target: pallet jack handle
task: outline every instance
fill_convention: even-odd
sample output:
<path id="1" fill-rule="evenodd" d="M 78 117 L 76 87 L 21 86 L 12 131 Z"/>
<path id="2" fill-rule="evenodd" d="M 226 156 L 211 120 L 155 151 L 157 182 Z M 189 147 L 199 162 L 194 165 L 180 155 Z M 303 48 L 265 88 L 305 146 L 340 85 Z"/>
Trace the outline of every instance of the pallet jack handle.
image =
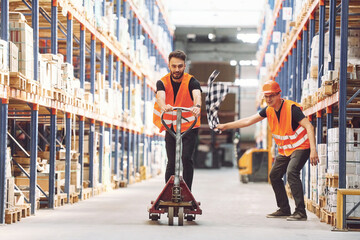
<path id="1" fill-rule="evenodd" d="M 181 133 L 181 127 L 182 111 L 186 111 L 188 112 L 192 110 L 190 108 L 180 107 L 175 107 L 172 109 L 177 111 L 176 128 L 176 134 L 169 128 L 163 119 L 164 111 L 161 116 L 161 121 L 164 126 L 169 133 L 176 139 L 176 145 L 175 166 L 174 184 L 173 191 L 173 201 L 177 202 L 180 201 L 181 192 L 180 185 L 180 162 L 182 151 L 182 137 L 190 131 L 195 125 L 197 121 L 198 117 L 194 115 L 195 119 L 192 124 L 185 132 Z"/>
<path id="2" fill-rule="evenodd" d="M 173 107 L 174 112 L 176 109 L 177 113 L 177 126 L 181 125 L 181 120 L 179 120 L 183 117 L 181 115 L 182 111 L 191 111 L 191 108 L 179 107 Z M 176 138 L 176 134 L 169 128 L 163 119 L 163 115 L 166 113 L 164 111 L 161 116 L 161 121 L 164 126 L 169 133 L 175 138 Z M 198 117 L 196 116 L 195 115 L 195 119 L 192 124 L 185 132 L 181 134 L 181 138 L 182 137 L 192 129 L 195 125 L 197 121 Z M 180 111 L 180 118 L 178 115 Z M 176 130 L 177 132 L 177 129 Z"/>

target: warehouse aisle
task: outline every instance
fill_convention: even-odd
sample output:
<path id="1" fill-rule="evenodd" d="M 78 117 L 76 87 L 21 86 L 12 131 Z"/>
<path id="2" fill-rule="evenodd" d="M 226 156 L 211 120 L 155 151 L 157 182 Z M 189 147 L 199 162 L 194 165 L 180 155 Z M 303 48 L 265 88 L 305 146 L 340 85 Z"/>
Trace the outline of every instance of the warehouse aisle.
<path id="1" fill-rule="evenodd" d="M 223 169 L 219 170 L 196 170 L 193 188 L 196 199 L 202 203 L 203 215 L 198 217 L 196 222 L 189 223 L 185 222 L 183 227 L 167 225 L 167 218 L 163 215 L 159 222 L 152 222 L 148 220 L 147 208 L 149 204 L 160 192 L 163 186 L 163 176 L 130 186 L 126 189 L 120 189 L 94 197 L 86 201 L 53 210 L 39 210 L 36 217 L 25 218 L 19 223 L 0 227 L 0 239 L 70 239 L 142 239 L 154 239 L 158 240 L 179 239 L 203 240 L 212 239 L 264 239 L 290 239 L 295 240 L 314 239 L 318 240 L 323 239 L 329 240 L 334 239 L 360 239 L 360 233 L 356 232 L 343 233 L 339 232 L 331 232 L 330 226 L 320 222 L 314 214 L 308 213 L 309 220 L 305 222 L 288 222 L 284 219 L 266 219 L 265 215 L 275 210 L 275 202 L 270 185 L 263 183 L 241 184 L 238 180 L 238 175 L 236 169 Z"/>

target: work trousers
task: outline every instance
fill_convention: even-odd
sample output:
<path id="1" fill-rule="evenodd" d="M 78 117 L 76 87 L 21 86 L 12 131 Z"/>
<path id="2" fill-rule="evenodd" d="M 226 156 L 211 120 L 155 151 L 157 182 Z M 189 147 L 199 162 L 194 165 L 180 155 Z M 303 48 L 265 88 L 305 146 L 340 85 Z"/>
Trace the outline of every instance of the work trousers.
<path id="1" fill-rule="evenodd" d="M 191 130 L 183 136 L 182 141 L 182 158 L 183 170 L 183 178 L 189 189 L 191 190 L 192 183 L 194 170 L 194 163 L 192 158 L 195 146 L 196 140 L 198 136 L 198 128 L 196 128 Z M 166 150 L 168 159 L 165 176 L 165 181 L 167 182 L 171 176 L 175 174 L 175 168 L 176 140 L 170 133 L 166 132 L 165 138 L 166 146 Z"/>
<path id="2" fill-rule="evenodd" d="M 300 178 L 300 172 L 307 161 L 309 157 L 310 153 L 310 149 L 305 149 L 303 150 L 296 150 L 289 156 L 278 155 L 270 173 L 270 178 L 273 189 L 276 197 L 277 205 L 282 211 L 286 212 L 290 212 L 290 207 L 284 184 L 283 179 L 282 179 L 285 173 L 287 174 L 287 180 L 289 184 L 292 194 L 294 198 L 296 207 L 295 211 L 301 212 L 306 214 L 304 201 L 304 197 L 303 188 Z"/>

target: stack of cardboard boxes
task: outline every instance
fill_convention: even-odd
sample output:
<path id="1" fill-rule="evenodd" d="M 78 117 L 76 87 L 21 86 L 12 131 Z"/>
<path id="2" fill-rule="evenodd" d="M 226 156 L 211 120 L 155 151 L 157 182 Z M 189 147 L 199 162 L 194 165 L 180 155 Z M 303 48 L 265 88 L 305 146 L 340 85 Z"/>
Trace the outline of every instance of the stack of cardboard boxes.
<path id="1" fill-rule="evenodd" d="M 9 21 L 10 39 L 16 46 L 18 49 L 18 70 L 27 78 L 33 80 L 34 78 L 34 67 L 33 36 L 33 30 L 26 22 L 24 15 L 20 13 L 9 13 L 10 18 Z M 10 45 L 12 50 L 12 54 L 9 60 L 16 61 L 16 51 L 15 47 Z M 10 69 L 16 71 L 16 64 L 11 63 L 12 69 Z"/>
<path id="2" fill-rule="evenodd" d="M 346 131 L 346 188 L 351 189 L 360 189 L 360 134 L 360 129 L 354 128 L 347 128 Z M 337 177 L 339 173 L 339 128 L 333 128 L 328 131 L 328 166 L 327 173 L 329 174 L 328 178 Z M 337 188 L 336 184 L 330 184 L 333 186 L 329 186 L 327 197 L 327 210 L 331 212 L 336 212 L 337 202 Z M 360 200 L 360 196 L 347 196 L 346 200 L 347 204 L 347 210 L 349 210 L 357 204 Z M 360 210 L 355 210 L 351 216 L 360 217 Z"/>

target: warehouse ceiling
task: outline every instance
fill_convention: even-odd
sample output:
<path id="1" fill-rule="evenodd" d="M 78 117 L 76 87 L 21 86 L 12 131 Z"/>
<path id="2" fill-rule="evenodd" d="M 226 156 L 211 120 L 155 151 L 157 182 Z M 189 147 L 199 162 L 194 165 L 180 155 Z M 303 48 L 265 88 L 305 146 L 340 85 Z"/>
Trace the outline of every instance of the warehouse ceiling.
<path id="1" fill-rule="evenodd" d="M 238 27 L 253 28 L 258 26 L 260 19 L 261 13 L 264 8 L 264 0 L 187 0 L 166 0 L 170 13 L 170 21 L 177 27 L 188 27 L 190 26 L 215 28 Z"/>
<path id="2" fill-rule="evenodd" d="M 264 4 L 265 0 L 176 0 L 166 0 L 165 2 L 169 9 L 170 21 L 175 27 L 175 49 L 180 49 L 186 52 L 189 60 L 188 65 L 191 68 L 192 63 L 213 62 L 229 64 L 233 62 L 238 65 L 236 68 L 236 79 L 226 79 L 238 83 L 242 88 L 240 96 L 241 100 L 240 113 L 241 117 L 249 116 L 256 113 L 255 100 L 257 85 L 256 61 L 257 41 L 259 37 L 257 29 L 260 23 L 260 18 L 263 14 Z M 254 140 L 255 125 L 241 130 L 241 140 L 244 141 Z"/>
<path id="3" fill-rule="evenodd" d="M 175 48 L 185 50 L 188 54 L 190 61 L 216 61 L 221 62 L 234 60 L 238 61 L 243 60 L 256 60 L 255 56 L 257 48 L 257 41 L 259 37 L 257 29 L 264 9 L 264 0 L 183 0 L 179 1 L 171 0 L 166 0 L 165 3 L 168 8 L 170 21 L 175 27 Z"/>

